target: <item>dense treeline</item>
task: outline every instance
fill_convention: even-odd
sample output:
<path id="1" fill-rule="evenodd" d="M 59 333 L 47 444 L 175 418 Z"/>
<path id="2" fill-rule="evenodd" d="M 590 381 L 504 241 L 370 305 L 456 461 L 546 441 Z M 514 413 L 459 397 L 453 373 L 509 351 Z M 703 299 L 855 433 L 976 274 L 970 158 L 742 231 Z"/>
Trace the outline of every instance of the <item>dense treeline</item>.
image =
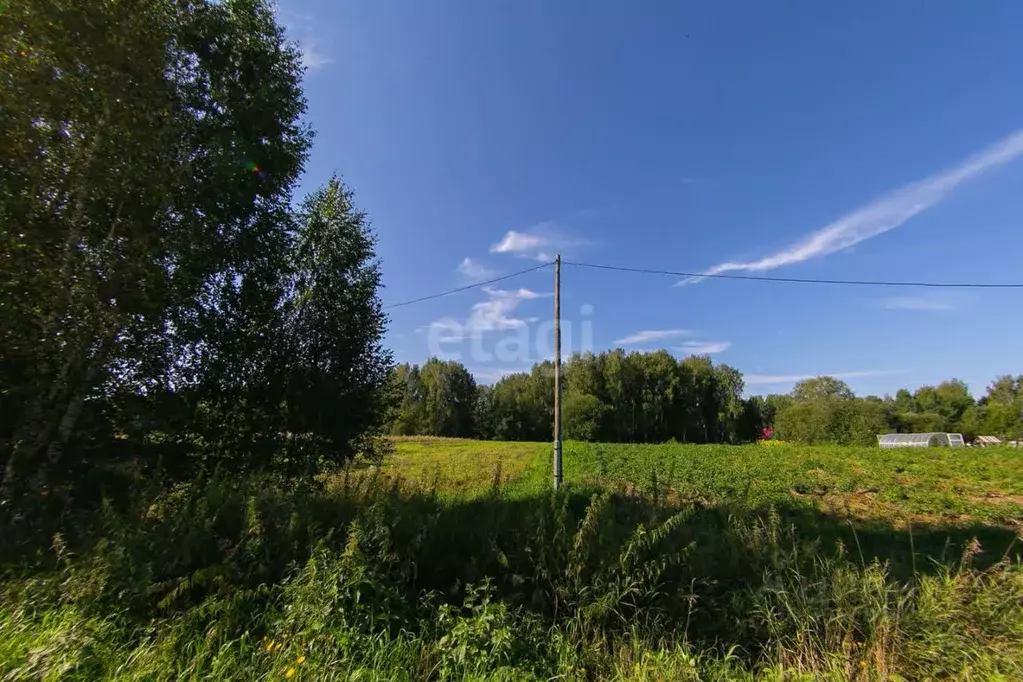
<path id="1" fill-rule="evenodd" d="M 769 396 L 778 407 L 773 424 L 780 439 L 809 443 L 873 443 L 875 434 L 887 432 L 911 433 L 928 432 L 959 432 L 969 441 L 980 434 L 1015 439 L 1023 438 L 1023 376 L 1005 376 L 996 377 L 980 400 L 975 400 L 964 382 L 953 378 L 936 386 L 924 386 L 911 393 L 906 389 L 900 389 L 895 396 L 856 398 L 845 383 L 830 377 L 821 377 L 800 382 L 787 397 Z"/>
<path id="2" fill-rule="evenodd" d="M 671 439 L 689 442 L 738 442 L 755 438 L 760 423 L 745 411 L 741 373 L 726 365 L 714 366 L 707 357 L 690 357 L 680 362 L 666 352 L 628 354 L 620 350 L 572 356 L 565 364 L 563 422 L 566 438 L 626 442 L 660 442 Z M 391 433 L 475 437 L 503 440 L 547 440 L 552 438 L 553 388 L 553 366 L 550 361 L 535 365 L 529 373 L 509 374 L 492 386 L 478 385 L 464 366 L 456 362 L 431 359 L 422 366 L 399 365 L 391 376 L 398 403 L 391 420 Z"/>
<path id="3" fill-rule="evenodd" d="M 379 422 L 390 357 L 379 345 L 385 322 L 377 293 L 380 277 L 369 225 L 337 178 L 295 207 L 292 194 L 310 146 L 311 132 L 299 121 L 306 105 L 301 89 L 302 61 L 264 0 L 159 0 L 132 2 L 34 0 L 5 3 L 0 16 L 0 352 L 0 506 L 10 511 L 49 494 L 60 483 L 79 483 L 104 467 L 161 462 L 166 471 L 182 477 L 201 465 L 226 470 L 314 471 L 323 460 L 350 457 Z"/>
<path id="4" fill-rule="evenodd" d="M 910 392 L 902 388 L 894 397 L 856 397 L 846 383 L 828 376 L 800 381 L 789 394 L 743 397 L 744 385 L 741 372 L 725 364 L 714 365 L 708 357 L 694 356 L 679 360 L 666 351 L 627 353 L 620 350 L 574 355 L 564 363 L 563 426 L 566 439 L 612 442 L 652 442 L 733 443 L 757 440 L 770 428 L 780 439 L 806 443 L 873 444 L 878 433 L 939 431 L 962 432 L 968 439 L 981 434 L 1017 438 L 1023 435 L 1023 377 L 999 376 L 980 400 L 975 400 L 964 383 L 954 379 Z M 398 435 L 432 435 L 507 440 L 548 440 L 552 438 L 553 366 L 549 361 L 535 365 L 529 373 L 509 374 L 491 386 L 478 384 L 461 363 L 431 358 L 423 366 L 402 364 L 391 373 L 391 388 L 395 407 L 389 420 L 389 432 Z"/>

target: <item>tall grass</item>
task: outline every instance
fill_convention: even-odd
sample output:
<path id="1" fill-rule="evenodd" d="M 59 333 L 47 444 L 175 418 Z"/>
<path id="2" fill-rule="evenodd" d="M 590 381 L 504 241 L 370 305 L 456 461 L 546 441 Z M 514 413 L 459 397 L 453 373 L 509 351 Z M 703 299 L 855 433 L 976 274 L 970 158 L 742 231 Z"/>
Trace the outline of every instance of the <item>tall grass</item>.
<path id="1" fill-rule="evenodd" d="M 785 679 L 1018 679 L 1023 677 L 1023 569 L 1013 556 L 970 541 L 934 557 L 915 556 L 916 571 L 894 572 L 890 555 L 863 548 L 859 533 L 819 533 L 827 518 L 806 522 L 804 509 L 675 502 L 652 482 L 646 491 L 614 492 L 595 487 L 509 495 L 499 483 L 472 500 L 452 500 L 373 474 L 334 477 L 326 488 L 259 479 L 206 479 L 121 506 L 107 506 L 39 552 L 23 554 L 6 565 L 0 604 L 0 675 L 5 679 L 80 680 L 118 679 L 585 680 Z M 894 532 L 888 539 L 893 553 L 909 541 Z"/>

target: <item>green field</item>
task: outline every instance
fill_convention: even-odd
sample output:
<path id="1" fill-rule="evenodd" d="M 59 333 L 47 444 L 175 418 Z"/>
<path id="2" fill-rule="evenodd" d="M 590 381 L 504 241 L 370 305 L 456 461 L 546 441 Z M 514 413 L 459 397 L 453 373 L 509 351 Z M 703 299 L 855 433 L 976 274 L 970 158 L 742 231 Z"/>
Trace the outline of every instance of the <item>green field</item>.
<path id="1" fill-rule="evenodd" d="M 565 444 L 563 472 L 568 484 L 608 486 L 628 490 L 658 488 L 675 502 L 730 503 L 749 505 L 800 504 L 861 519 L 885 520 L 899 528 L 907 523 L 926 523 L 1016 525 L 1023 516 L 1023 450 L 1009 448 L 987 449 L 893 449 L 835 446 L 756 446 L 592 444 L 573 441 Z M 491 487 L 496 477 L 509 490 L 539 490 L 551 482 L 551 444 L 476 441 L 427 437 L 394 438 L 395 453 L 385 461 L 385 473 L 456 495 L 474 495 Z"/>
<path id="2" fill-rule="evenodd" d="M 48 549 L 6 564 L 0 608 L 0 675 L 3 679 L 472 680 L 812 680 L 1023 679 L 1023 579 L 1018 538 L 1023 492 L 1023 453 L 1015 450 L 898 450 L 835 447 L 566 444 L 564 490 L 551 493 L 550 445 L 407 437 L 380 464 L 358 463 L 309 485 L 282 478 L 205 478 L 175 490 L 109 503 Z"/>

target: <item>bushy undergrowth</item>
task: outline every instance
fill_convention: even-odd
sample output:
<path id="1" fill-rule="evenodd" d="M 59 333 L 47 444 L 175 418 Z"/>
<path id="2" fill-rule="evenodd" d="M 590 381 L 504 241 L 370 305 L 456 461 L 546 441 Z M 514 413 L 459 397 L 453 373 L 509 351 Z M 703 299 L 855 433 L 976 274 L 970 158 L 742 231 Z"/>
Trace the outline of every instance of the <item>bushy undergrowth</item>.
<path id="1" fill-rule="evenodd" d="M 556 493 L 506 497 L 496 484 L 488 495 L 461 502 L 407 489 L 378 475 L 336 478 L 325 488 L 258 479 L 206 479 L 116 510 L 109 506 L 71 533 L 54 536 L 51 547 L 7 564 L 0 607 L 0 668 L 4 679 L 329 679 L 677 680 L 692 679 L 1017 679 L 1023 676 L 1023 569 L 1010 552 L 971 543 L 946 553 L 947 561 L 913 555 L 914 571 L 903 576 L 882 552 L 864 550 L 859 534 L 815 534 L 825 519 L 808 523 L 801 510 L 673 503 L 657 490 L 622 492 L 575 488 Z M 891 548 L 911 540 L 892 534 Z"/>

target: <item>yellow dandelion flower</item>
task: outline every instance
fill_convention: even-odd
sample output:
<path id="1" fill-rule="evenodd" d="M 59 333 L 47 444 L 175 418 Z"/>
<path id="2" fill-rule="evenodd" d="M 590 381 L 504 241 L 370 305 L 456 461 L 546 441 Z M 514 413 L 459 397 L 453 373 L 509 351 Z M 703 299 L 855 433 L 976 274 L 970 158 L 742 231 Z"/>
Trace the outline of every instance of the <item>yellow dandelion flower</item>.
<path id="1" fill-rule="evenodd" d="M 266 651 L 271 651 L 275 645 L 275 644 L 273 640 L 269 640 L 266 646 Z"/>
<path id="2" fill-rule="evenodd" d="M 285 677 L 289 679 L 293 677 L 296 673 L 296 672 L 295 668 L 291 667 L 289 667 L 285 673 Z"/>
<path id="3" fill-rule="evenodd" d="M 274 648 L 275 653 L 276 652 L 278 652 L 281 650 L 282 646 L 282 644 L 281 643 L 277 643 Z"/>
<path id="4" fill-rule="evenodd" d="M 306 658 L 304 655 L 297 657 L 296 662 L 297 664 L 301 664 L 305 662 Z"/>

